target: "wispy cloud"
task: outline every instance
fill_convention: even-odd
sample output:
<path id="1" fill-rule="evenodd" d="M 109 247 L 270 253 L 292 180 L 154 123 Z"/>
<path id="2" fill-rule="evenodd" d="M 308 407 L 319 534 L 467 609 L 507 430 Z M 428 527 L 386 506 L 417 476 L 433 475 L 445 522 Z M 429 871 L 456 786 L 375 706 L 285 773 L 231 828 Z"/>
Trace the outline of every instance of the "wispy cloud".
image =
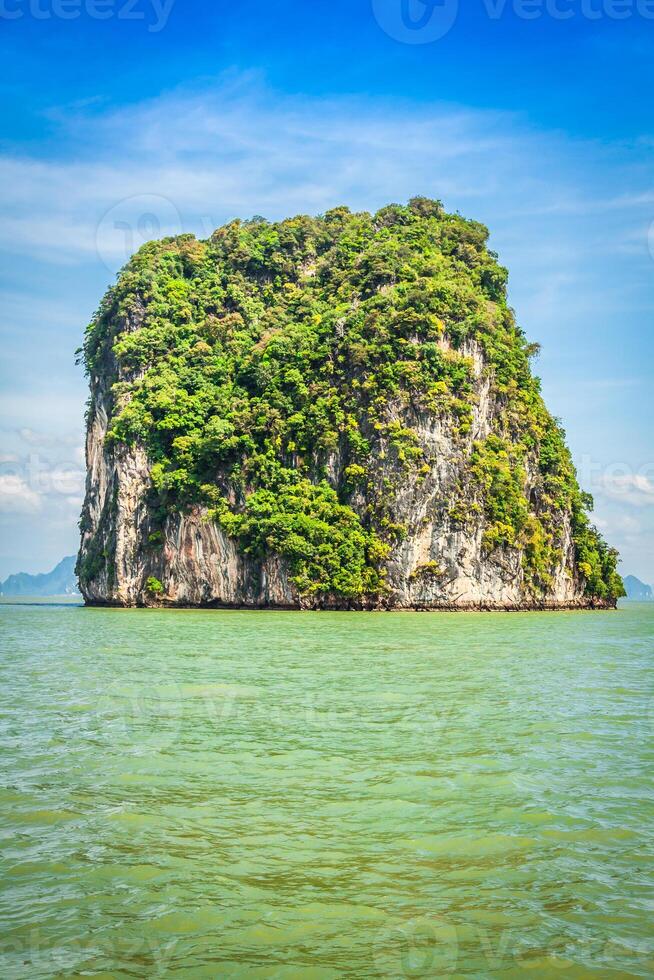
<path id="1" fill-rule="evenodd" d="M 24 427 L 18 430 L 18 436 L 26 443 L 30 446 L 37 447 L 53 447 L 57 449 L 68 448 L 72 446 L 77 448 L 78 436 L 72 433 L 66 434 L 59 433 L 38 431 L 28 427 Z"/>
<path id="2" fill-rule="evenodd" d="M 33 514 L 39 511 L 42 505 L 41 495 L 34 491 L 21 476 L 14 474 L 0 474 L 0 513 L 11 514 Z"/>
<path id="3" fill-rule="evenodd" d="M 623 475 L 606 475 L 601 482 L 602 489 L 610 498 L 628 503 L 637 507 L 647 507 L 654 506 L 654 481 L 642 474 L 627 474 Z"/>
<path id="4" fill-rule="evenodd" d="M 360 207 L 374 207 L 424 191 L 493 222 L 500 231 L 509 219 L 514 233 L 527 220 L 533 230 L 527 247 L 543 249 L 545 240 L 537 232 L 538 221 L 602 214 L 624 220 L 623 234 L 632 234 L 633 211 L 654 211 L 654 183 L 615 150 L 571 141 L 560 134 L 536 132 L 515 115 L 439 104 L 421 105 L 342 98 L 336 100 L 278 97 L 255 76 L 231 76 L 199 91 L 180 91 L 115 111 L 89 106 L 59 120 L 59 151 L 55 160 L 9 153 L 0 158 L 0 201 L 7 217 L 0 231 L 0 246 L 62 263 L 95 255 L 120 265 L 129 246 L 139 244 L 139 222 L 143 223 L 143 236 L 190 230 L 203 235 L 229 217 L 260 213 L 273 218 L 296 212 L 316 212 L 345 201 Z M 619 195 L 602 181 L 602 157 L 610 156 L 614 168 L 622 169 L 632 191 Z"/>

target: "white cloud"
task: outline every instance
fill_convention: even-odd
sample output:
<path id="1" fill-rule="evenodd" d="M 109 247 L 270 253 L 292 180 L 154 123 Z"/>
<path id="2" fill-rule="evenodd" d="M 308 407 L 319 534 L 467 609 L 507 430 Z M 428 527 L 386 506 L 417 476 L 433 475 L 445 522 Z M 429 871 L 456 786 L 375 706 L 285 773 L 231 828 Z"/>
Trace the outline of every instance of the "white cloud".
<path id="1" fill-rule="evenodd" d="M 608 475 L 603 477 L 600 482 L 601 487 L 608 497 L 615 500 L 622 501 L 637 507 L 644 507 L 654 505 L 654 481 L 645 475 L 639 474 L 623 474 L 619 475 Z"/>
<path id="2" fill-rule="evenodd" d="M 622 513 L 619 513 L 608 518 L 597 519 L 596 523 L 599 529 L 604 533 L 611 536 L 622 535 L 631 537 L 643 533 L 644 529 L 640 521 L 631 515 Z"/>
<path id="3" fill-rule="evenodd" d="M 21 476 L 16 474 L 0 474 L 0 512 L 10 514 L 33 514 L 39 511 L 41 507 L 41 498 L 39 494 L 32 490 Z"/>
<path id="4" fill-rule="evenodd" d="M 29 427 L 23 427 L 18 430 L 19 437 L 26 443 L 31 446 L 48 447 L 65 447 L 76 446 L 79 440 L 79 435 L 74 433 L 62 434 L 63 433 L 44 432 L 32 429 Z"/>
<path id="5" fill-rule="evenodd" d="M 73 465 L 65 466 L 60 465 L 52 469 L 49 474 L 50 480 L 50 492 L 63 495 L 68 502 L 72 499 L 77 500 L 81 503 L 85 482 L 85 470 Z"/>
<path id="6" fill-rule="evenodd" d="M 0 246 L 61 263 L 99 257 L 117 268 L 142 238 L 188 230 L 205 235 L 228 218 L 259 213 L 275 219 L 296 212 L 318 212 L 343 202 L 370 209 L 420 192 L 443 198 L 448 206 L 460 206 L 483 220 L 492 218 L 499 233 L 506 224 L 520 239 L 520 245 L 573 280 L 574 241 L 562 252 L 562 235 L 548 243 L 543 236 L 547 225 L 584 216 L 607 221 L 606 234 L 586 243 L 586 248 L 612 248 L 616 235 L 633 236 L 633 212 L 654 213 L 654 191 L 639 171 L 631 172 L 625 152 L 572 141 L 558 133 L 539 133 L 513 114 L 469 109 L 440 104 L 420 105 L 349 98 L 327 100 L 279 96 L 265 88 L 254 75 L 228 77 L 200 91 L 178 91 L 107 113 L 88 108 L 60 121 L 60 142 L 67 150 L 54 162 L 8 153 L 0 157 L 0 202 L 6 217 L 0 230 Z M 611 156 L 614 172 L 610 185 L 601 178 L 602 155 Z M 632 192 L 616 196 L 616 169 Z"/>
<path id="7" fill-rule="evenodd" d="M 32 433 L 34 445 L 46 447 L 44 451 L 31 449 L 27 455 L 4 453 L 0 458 L 3 470 L 0 474 L 0 512 L 7 514 L 19 514 L 36 515 L 41 513 L 50 521 L 60 512 L 65 511 L 69 519 L 71 505 L 80 512 L 85 483 L 85 470 L 78 446 L 72 450 L 73 458 L 68 455 L 54 458 L 48 455 L 48 450 L 59 450 L 69 441 L 63 437 L 59 439 L 48 437 L 44 434 Z"/>

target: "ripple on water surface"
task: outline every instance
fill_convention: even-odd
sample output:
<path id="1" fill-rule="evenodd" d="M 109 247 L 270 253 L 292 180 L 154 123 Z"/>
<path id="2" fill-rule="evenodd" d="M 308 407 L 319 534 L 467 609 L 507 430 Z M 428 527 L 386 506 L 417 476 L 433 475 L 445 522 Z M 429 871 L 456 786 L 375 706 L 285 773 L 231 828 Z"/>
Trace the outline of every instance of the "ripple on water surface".
<path id="1" fill-rule="evenodd" d="M 395 977 L 410 976 L 653 977 L 652 932 L 652 635 L 654 604 L 630 604 L 617 613 L 501 614 L 346 614 L 91 610 L 75 607 L 0 605 L 3 871 L 1 965 L 2 977 L 101 976 Z"/>

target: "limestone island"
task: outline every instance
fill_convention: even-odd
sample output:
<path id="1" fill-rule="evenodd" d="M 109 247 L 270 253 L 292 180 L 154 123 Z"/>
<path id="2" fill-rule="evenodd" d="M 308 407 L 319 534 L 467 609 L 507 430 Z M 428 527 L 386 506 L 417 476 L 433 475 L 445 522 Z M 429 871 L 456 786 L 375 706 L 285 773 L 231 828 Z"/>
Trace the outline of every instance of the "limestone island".
<path id="1" fill-rule="evenodd" d="M 623 592 L 616 555 L 589 521 L 592 499 L 580 490 L 564 433 L 544 404 L 530 361 L 539 347 L 527 341 L 506 300 L 507 272 L 487 246 L 488 230 L 481 224 L 446 212 L 438 201 L 415 197 L 406 206 L 388 205 L 373 215 L 338 207 L 319 217 L 299 216 L 277 223 L 233 220 L 202 242 L 189 234 L 147 243 L 134 255 L 103 299 L 80 350 L 90 382 L 86 448 L 87 479 L 77 571 L 87 604 L 326 609 L 499 609 L 613 608 Z"/>

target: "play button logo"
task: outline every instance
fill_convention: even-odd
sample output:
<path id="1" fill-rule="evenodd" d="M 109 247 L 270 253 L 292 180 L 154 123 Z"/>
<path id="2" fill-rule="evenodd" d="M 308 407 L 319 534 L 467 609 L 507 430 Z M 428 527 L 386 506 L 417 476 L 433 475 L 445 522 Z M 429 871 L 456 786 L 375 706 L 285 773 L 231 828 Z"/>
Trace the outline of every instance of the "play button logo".
<path id="1" fill-rule="evenodd" d="M 400 42 L 410 44 L 422 44 L 431 43 L 444 37 L 455 24 L 458 13 L 458 0 L 372 0 L 373 11 L 376 19 L 382 29 L 391 37 Z"/>

